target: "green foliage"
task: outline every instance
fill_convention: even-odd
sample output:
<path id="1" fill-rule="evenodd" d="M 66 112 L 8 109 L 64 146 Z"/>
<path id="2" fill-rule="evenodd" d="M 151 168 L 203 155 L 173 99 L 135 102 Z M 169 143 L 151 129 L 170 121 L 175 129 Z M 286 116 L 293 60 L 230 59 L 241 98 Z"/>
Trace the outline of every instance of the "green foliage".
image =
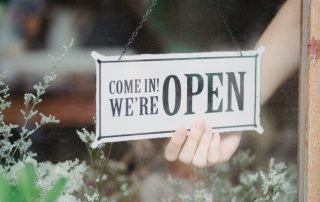
<path id="1" fill-rule="evenodd" d="M 53 72 L 45 75 L 42 81 L 37 84 L 33 86 L 35 93 L 26 93 L 24 96 L 24 101 L 25 109 L 21 109 L 20 111 L 23 115 L 24 123 L 20 130 L 18 139 L 12 143 L 9 139 L 13 137 L 12 129 L 19 127 L 17 125 L 9 124 L 5 123 L 4 118 L 3 111 L 11 106 L 11 102 L 7 100 L 10 96 L 9 91 L 9 87 L 4 82 L 5 75 L 0 73 L 0 138 L 2 139 L 2 143 L 0 145 L 0 161 L 5 170 L 8 171 L 12 165 L 16 164 L 19 161 L 25 161 L 29 157 L 33 157 L 37 154 L 32 153 L 29 149 L 32 143 L 31 144 L 30 136 L 36 132 L 37 130 L 46 125 L 52 123 L 56 123 L 60 122 L 52 115 L 47 116 L 41 113 L 36 110 L 37 105 L 42 102 L 42 98 L 50 84 L 50 83 L 56 79 L 56 74 Z M 29 124 L 30 120 L 38 115 L 40 118 L 40 122 L 35 122 L 33 127 L 32 125 L 30 128 Z"/>
<path id="2" fill-rule="evenodd" d="M 224 202 L 268 202 L 272 201 L 277 202 L 291 202 L 297 200 L 296 177 L 296 171 L 294 166 L 287 167 L 283 162 L 275 163 L 275 159 L 270 159 L 268 170 L 253 171 L 249 168 L 253 167 L 255 156 L 250 155 L 249 151 L 240 151 L 233 157 L 229 163 L 225 163 L 206 169 L 195 170 L 195 175 L 192 180 L 192 192 L 185 192 L 182 187 L 185 183 L 185 180 L 169 176 L 168 183 L 175 189 L 177 194 L 171 198 L 162 201 L 202 202 L 205 201 Z"/>
<path id="3" fill-rule="evenodd" d="M 52 202 L 56 201 L 58 197 L 61 193 L 66 183 L 66 178 L 60 178 L 55 184 L 52 188 L 45 196 L 41 196 L 41 192 L 40 188 L 36 185 L 36 174 L 34 168 L 32 164 L 26 164 L 22 169 L 17 172 L 17 183 L 13 184 L 9 183 L 7 179 L 0 173 L 0 202 Z"/>
<path id="4" fill-rule="evenodd" d="M 55 119 L 55 117 L 51 115 L 47 116 L 35 110 L 37 105 L 42 102 L 42 97 L 45 93 L 51 82 L 55 80 L 56 76 L 52 71 L 50 74 L 45 75 L 42 81 L 32 87 L 36 93 L 26 93 L 24 97 L 25 110 L 20 110 L 24 119 L 24 124 L 21 128 L 18 140 L 13 142 L 9 140 L 13 137 L 12 129 L 19 127 L 16 125 L 5 123 L 3 111 L 11 106 L 11 102 L 7 100 L 10 96 L 9 91 L 9 87 L 4 83 L 5 74 L 0 74 L 0 136 L 1 140 L 0 149 L 0 168 L 4 173 L 6 175 L 12 175 L 12 170 L 36 155 L 29 151 L 31 144 L 30 136 L 43 126 L 52 123 L 58 123 L 59 121 Z M 42 190 L 37 186 L 37 180 L 35 170 L 32 164 L 26 164 L 21 170 L 16 173 L 16 180 L 10 179 L 10 182 L 1 175 L 0 178 L 0 190 L 1 194 L 0 202 L 23 201 L 30 202 L 43 201 L 48 202 L 56 200 L 66 183 L 66 178 L 60 178 L 54 186 L 52 190 L 49 190 L 48 195 L 42 200 L 41 195 Z M 36 115 L 40 115 L 40 122 L 35 122 L 35 126 L 31 129 L 27 127 L 30 120 Z"/>
<path id="5" fill-rule="evenodd" d="M 126 164 L 122 162 L 118 162 L 110 159 L 110 155 L 112 148 L 112 142 L 108 146 L 108 153 L 103 150 L 107 147 L 103 144 L 99 145 L 97 149 L 92 149 L 91 145 L 94 140 L 95 136 L 95 132 L 90 132 L 85 129 L 81 129 L 83 130 L 77 131 L 77 134 L 81 140 L 85 143 L 88 153 L 90 164 L 90 169 L 87 173 L 87 180 L 93 181 L 94 186 L 85 187 L 85 192 L 84 196 L 85 200 L 89 202 L 112 201 L 126 201 L 130 200 L 133 194 L 135 189 L 132 182 L 131 178 L 126 174 L 127 168 Z M 103 190 L 106 186 L 110 192 L 104 194 Z"/>
<path id="6" fill-rule="evenodd" d="M 5 122 L 4 111 L 11 107 L 11 102 L 8 100 L 10 95 L 9 91 L 9 87 L 5 82 L 5 73 L 0 73 L 0 165 L 0 202 L 23 202 L 52 202 L 57 200 L 58 196 L 62 195 L 70 198 L 70 194 L 80 187 L 77 185 L 79 176 L 83 179 L 83 174 L 87 167 L 78 161 L 59 163 L 54 165 L 49 162 L 38 163 L 34 158 L 37 155 L 29 150 L 32 144 L 30 137 L 40 128 L 48 124 L 60 122 L 54 116 L 50 115 L 45 115 L 37 111 L 37 106 L 42 102 L 42 98 L 52 82 L 57 78 L 54 72 L 54 68 L 59 64 L 70 49 L 73 43 L 73 39 L 68 46 L 64 46 L 64 53 L 56 59 L 51 56 L 52 64 L 52 71 L 44 76 L 42 80 L 33 86 L 33 92 L 24 94 L 24 109 L 20 110 L 24 120 L 21 126 Z M 67 179 L 61 175 L 62 171 L 66 171 L 66 175 L 69 179 L 67 184 Z M 13 129 L 17 129 L 18 134 L 15 138 L 13 134 Z M 30 122 L 37 117 L 40 121 Z M 61 191 L 65 186 L 68 190 Z M 72 173 L 73 178 L 69 177 Z"/>
<path id="7" fill-rule="evenodd" d="M 49 87 L 52 82 L 56 79 L 56 75 L 53 70 L 63 59 L 69 51 L 73 44 L 73 39 L 68 46 L 63 46 L 65 51 L 58 59 L 50 56 L 52 63 L 52 71 L 44 76 L 42 80 L 33 86 L 34 92 L 26 93 L 24 96 L 24 107 L 26 108 L 19 110 L 23 116 L 24 122 L 20 129 L 19 135 L 18 139 L 13 142 L 9 140 L 13 137 L 12 129 L 20 127 L 11 123 L 7 124 L 4 119 L 4 111 L 11 106 L 11 102 L 8 99 L 10 95 L 9 92 L 9 86 L 4 82 L 5 74 L 3 73 L 0 74 L 0 139 L 2 140 L 0 144 L 0 164 L 1 168 L 8 172 L 12 166 L 16 164 L 20 161 L 24 161 L 30 157 L 35 157 L 36 154 L 32 153 L 29 149 L 32 143 L 31 144 L 30 136 L 34 134 L 37 130 L 46 125 L 52 123 L 58 123 L 59 121 L 54 116 L 50 115 L 47 116 L 41 113 L 36 110 L 37 105 L 42 102 L 42 98 L 46 91 Z M 31 119 L 36 118 L 34 117 L 39 116 L 41 122 L 35 122 L 32 125 L 29 123 Z"/>
<path id="8" fill-rule="evenodd" d="M 125 174 L 127 169 L 124 163 L 109 160 L 111 149 L 111 145 L 108 153 L 105 152 L 102 144 L 97 150 L 93 150 L 90 146 L 95 134 L 84 130 L 77 132 L 80 137 L 86 144 L 89 153 L 91 169 L 89 169 L 85 162 L 82 162 L 77 159 L 53 164 L 50 162 L 38 162 L 33 158 L 37 155 L 29 150 L 32 144 L 30 137 L 40 128 L 48 124 L 59 122 L 53 115 L 44 115 L 35 108 L 43 101 L 43 97 L 50 85 L 56 78 L 54 71 L 55 67 L 60 63 L 67 54 L 73 44 L 73 39 L 68 46 L 63 46 L 65 51 L 62 55 L 56 58 L 50 55 L 48 55 L 52 63 L 52 71 L 44 76 L 42 80 L 33 86 L 33 92 L 26 93 L 24 96 L 24 109 L 20 110 L 24 120 L 22 126 L 20 126 L 5 122 L 4 111 L 12 106 L 9 100 L 9 86 L 4 82 L 5 74 L 0 74 L 0 173 L 4 174 L 0 176 L 0 202 L 22 201 L 33 202 L 39 201 L 44 202 L 55 201 L 59 195 L 59 201 L 78 202 L 85 200 L 94 202 L 101 201 L 122 199 L 130 197 L 130 188 L 129 177 Z M 17 129 L 18 133 L 18 139 L 13 138 L 13 129 Z M 103 193 L 105 185 L 109 187 L 110 193 Z M 37 117 L 40 121 L 31 122 Z M 61 187 L 66 187 L 63 191 Z"/>
<path id="9" fill-rule="evenodd" d="M 12 106 L 9 100 L 9 87 L 4 83 L 5 75 L 0 73 L 0 202 L 52 202 L 57 200 L 74 202 L 87 201 L 91 202 L 110 201 L 129 201 L 133 199 L 138 189 L 134 182 L 134 177 L 127 175 L 128 169 L 126 163 L 110 160 L 111 143 L 105 152 L 105 146 L 101 145 L 96 149 L 92 149 L 90 145 L 94 139 L 95 134 L 84 129 L 76 132 L 86 146 L 90 162 L 89 170 L 85 162 L 77 160 L 61 162 L 54 164 L 50 162 L 37 162 L 34 158 L 37 154 L 30 152 L 31 141 L 30 137 L 39 129 L 47 124 L 60 122 L 54 116 L 42 114 L 36 110 L 37 105 L 42 102 L 42 98 L 51 83 L 57 78 L 53 71 L 43 77 L 40 82 L 33 86 L 33 92 L 24 94 L 24 102 L 25 108 L 21 110 L 24 121 L 22 126 L 5 122 L 4 111 Z M 287 202 L 296 201 L 296 174 L 295 167 L 291 166 L 287 167 L 284 163 L 275 163 L 274 159 L 270 159 L 268 170 L 253 171 L 254 157 L 248 151 L 240 152 L 228 163 L 221 164 L 207 169 L 195 170 L 195 175 L 192 179 L 192 190 L 187 191 L 183 189 L 186 179 L 179 179 L 169 176 L 168 181 L 176 191 L 174 196 L 162 201 L 205 202 L 213 201 L 218 202 L 265 202 L 272 201 Z M 72 46 L 73 40 L 68 46 L 64 46 L 65 52 L 58 59 L 50 56 L 53 70 L 59 64 Z M 20 130 L 17 140 L 13 141 L 13 129 Z M 40 120 L 39 122 L 30 123 L 37 115 Z"/>
<path id="10" fill-rule="evenodd" d="M 18 197 L 14 195 L 14 193 L 11 189 L 10 185 L 6 179 L 5 179 L 3 175 L 0 174 L 0 202 L 9 202 L 14 201 L 14 199 L 18 198 Z"/>
<path id="11" fill-rule="evenodd" d="M 23 198 L 26 202 L 30 202 L 38 200 L 40 195 L 40 191 L 36 184 L 35 180 L 36 180 L 35 172 L 31 164 L 27 164 L 21 171 L 17 173 L 17 190 L 23 197 Z"/>
<path id="12" fill-rule="evenodd" d="M 21 110 L 24 120 L 24 124 L 20 129 L 18 141 L 10 141 L 13 136 L 12 129 L 19 129 L 17 125 L 5 123 L 3 111 L 10 107 L 11 103 L 8 99 L 10 95 L 9 88 L 4 82 L 5 75 L 0 73 L 0 173 L 5 174 L 0 176 L 0 202 L 23 202 L 48 202 L 57 200 L 74 202 L 83 200 L 91 202 L 110 201 L 130 201 L 138 190 L 131 176 L 127 175 L 127 164 L 109 159 L 112 145 L 110 144 L 106 153 L 104 144 L 94 150 L 90 146 L 95 136 L 94 132 L 90 132 L 85 129 L 76 132 L 85 145 L 88 151 L 90 163 L 90 169 L 82 162 L 78 160 L 62 162 L 55 164 L 48 162 L 39 163 L 33 158 L 36 154 L 29 151 L 31 144 L 30 136 L 46 124 L 59 122 L 51 115 L 46 116 L 36 110 L 36 106 L 42 102 L 42 98 L 50 84 L 57 76 L 53 73 L 44 76 L 43 80 L 33 87 L 35 92 L 25 94 L 24 99 L 25 109 Z M 207 169 L 195 170 L 195 175 L 192 181 L 193 186 L 191 191 L 185 191 L 182 184 L 189 180 L 169 177 L 168 181 L 176 191 L 174 196 L 162 201 L 205 202 L 265 202 L 272 201 L 287 202 L 296 201 L 296 172 L 293 166 L 288 167 L 283 163 L 275 163 L 274 159 L 270 159 L 268 170 L 253 171 L 254 157 L 248 151 L 239 152 L 227 163 L 221 164 Z M 28 123 L 34 116 L 39 116 L 40 121 L 33 124 Z M 60 61 L 59 59 L 52 64 Z"/>
<path id="13" fill-rule="evenodd" d="M 52 202 L 56 200 L 59 196 L 60 195 L 62 190 L 66 183 L 66 178 L 60 178 L 53 187 L 48 193 L 46 197 L 44 198 L 43 202 Z"/>

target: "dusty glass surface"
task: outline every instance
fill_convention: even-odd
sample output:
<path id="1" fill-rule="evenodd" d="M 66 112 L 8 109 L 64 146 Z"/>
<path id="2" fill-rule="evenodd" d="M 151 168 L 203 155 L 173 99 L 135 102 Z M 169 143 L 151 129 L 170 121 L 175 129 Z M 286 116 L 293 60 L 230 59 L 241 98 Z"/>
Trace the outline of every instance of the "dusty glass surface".
<path id="1" fill-rule="evenodd" d="M 8 150 L 9 156 L 16 160 L 7 162 L 5 152 L 1 157 L 1 165 L 12 182 L 17 162 L 33 162 L 39 176 L 43 173 L 52 173 L 45 175 L 48 183 L 37 182 L 44 193 L 58 176 L 67 176 L 69 182 L 59 201 L 202 201 L 270 201 L 273 196 L 275 201 L 296 201 L 296 185 L 298 106 L 298 73 L 296 72 L 275 91 L 272 96 L 262 107 L 262 125 L 265 131 L 263 135 L 259 135 L 254 132 L 243 132 L 240 145 L 234 155 L 229 161 L 202 169 L 176 161 L 172 162 L 166 160 L 163 154 L 169 139 L 158 139 L 115 143 L 93 151 L 87 148 L 84 142 L 86 134 L 93 138 L 95 109 L 95 66 L 90 54 L 93 49 L 105 55 L 120 55 L 124 46 L 139 23 L 148 5 L 148 1 L 130 0 L 96 0 L 92 1 L 74 0 L 61 1 L 37 0 L 9 0 L 0 2 L 0 70 L 7 73 L 4 80 L 10 87 L 10 98 L 12 106 L 4 111 L 4 120 L 8 123 L 19 124 L 18 128 L 12 129 L 13 137 L 5 138 L 6 133 L 1 131 L 0 147 L 4 150 L 6 140 L 12 144 L 21 138 L 21 130 L 24 125 L 31 131 L 36 127 L 35 122 L 40 120 L 39 113 L 54 115 L 61 122 L 45 124 L 28 137 L 32 142 L 30 149 L 37 156 L 23 156 L 23 151 Z M 159 0 L 149 18 L 130 47 L 127 54 L 156 53 L 177 53 L 253 49 L 258 39 L 284 3 L 284 0 L 252 0 L 219 0 L 221 14 L 214 1 L 178 0 Z M 26 121 L 21 113 L 20 109 L 31 112 L 33 97 L 25 110 L 25 93 L 31 92 L 36 94 L 33 85 L 41 81 L 43 77 L 58 62 L 54 71 L 57 77 L 46 90 L 45 94 L 41 96 L 42 102 L 36 105 L 38 114 Z M 236 43 L 232 39 L 225 24 L 232 30 Z M 89 133 L 83 132 L 84 127 Z"/>

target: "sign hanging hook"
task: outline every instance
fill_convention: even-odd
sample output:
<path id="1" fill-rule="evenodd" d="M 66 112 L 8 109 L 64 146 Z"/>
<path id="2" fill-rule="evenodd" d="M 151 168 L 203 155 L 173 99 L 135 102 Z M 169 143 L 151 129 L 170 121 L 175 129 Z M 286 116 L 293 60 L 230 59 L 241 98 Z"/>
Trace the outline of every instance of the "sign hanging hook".
<path id="1" fill-rule="evenodd" d="M 121 60 L 122 58 L 126 53 L 129 47 L 134 41 L 136 37 L 146 21 L 147 21 L 155 6 L 157 5 L 158 1 L 159 0 L 152 0 L 151 4 L 148 7 L 146 11 L 138 25 L 135 30 L 132 34 L 128 41 L 125 45 L 120 56 L 118 60 Z M 240 48 L 240 47 L 228 22 L 228 20 L 224 14 L 223 14 L 219 0 L 212 0 L 212 2 L 214 5 L 220 18 L 221 18 L 226 30 L 228 33 L 233 43 L 237 48 L 239 51 L 241 56 L 243 56 L 242 51 Z"/>
<path id="2" fill-rule="evenodd" d="M 229 35 L 233 43 L 239 51 L 241 56 L 243 56 L 242 51 L 240 47 L 238 42 L 237 41 L 235 36 L 228 22 L 228 20 L 224 14 L 223 14 L 219 0 L 212 0 L 211 2 L 213 3 L 216 9 L 218 14 L 222 20 L 223 24 L 224 24 L 225 28 Z"/>

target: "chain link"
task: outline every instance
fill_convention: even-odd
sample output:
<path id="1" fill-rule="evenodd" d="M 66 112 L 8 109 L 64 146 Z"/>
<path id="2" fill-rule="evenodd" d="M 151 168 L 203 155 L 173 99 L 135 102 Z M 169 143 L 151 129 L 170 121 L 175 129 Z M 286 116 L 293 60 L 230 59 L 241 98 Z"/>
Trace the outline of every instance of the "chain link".
<path id="1" fill-rule="evenodd" d="M 143 25 L 148 19 L 148 18 L 152 12 L 158 1 L 159 0 L 152 0 L 151 4 L 148 7 L 145 13 L 135 30 L 132 34 L 127 43 L 124 47 L 120 56 L 118 60 L 121 60 L 124 55 L 125 55 L 128 50 L 129 46 L 133 43 L 140 30 L 143 26 Z"/>
<path id="2" fill-rule="evenodd" d="M 212 0 L 212 2 L 216 8 L 216 9 L 218 13 L 218 14 L 222 20 L 226 30 L 228 33 L 233 43 L 236 47 L 240 53 L 242 57 L 242 52 L 240 47 L 237 41 L 235 36 L 234 35 L 226 17 L 223 13 L 221 7 L 219 0 Z"/>
<path id="3" fill-rule="evenodd" d="M 158 1 L 159 0 L 152 0 L 151 4 L 148 7 L 146 11 L 138 25 L 135 30 L 132 34 L 127 43 L 125 44 L 121 54 L 118 60 L 121 60 L 128 50 L 129 46 L 132 44 L 139 33 L 144 24 L 148 19 L 148 18 L 152 12 Z M 234 34 L 232 31 L 231 27 L 230 27 L 227 19 L 225 15 L 223 14 L 219 0 L 212 0 L 212 2 L 216 8 L 217 12 L 220 17 L 221 18 L 226 30 L 228 33 L 233 43 L 237 48 L 242 56 L 242 52 Z"/>

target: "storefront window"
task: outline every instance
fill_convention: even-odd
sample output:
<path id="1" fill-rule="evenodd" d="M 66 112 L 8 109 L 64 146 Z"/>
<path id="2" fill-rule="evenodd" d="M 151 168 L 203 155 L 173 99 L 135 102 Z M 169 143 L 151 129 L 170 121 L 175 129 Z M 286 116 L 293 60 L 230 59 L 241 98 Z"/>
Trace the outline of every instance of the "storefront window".
<path id="1" fill-rule="evenodd" d="M 94 137 L 95 123 L 96 75 L 94 62 L 90 55 L 93 50 L 107 56 L 120 56 L 125 45 L 141 20 L 151 1 L 138 1 L 100 0 L 88 1 L 10 0 L 0 2 L 0 69 L 3 74 L 0 93 L 2 98 L 0 106 L 3 123 L 0 127 L 0 169 L 9 183 L 15 186 L 19 183 L 19 177 L 25 164 L 32 164 L 36 174 L 35 183 L 39 190 L 38 196 L 44 197 L 61 177 L 66 177 L 66 184 L 58 196 L 58 201 L 184 201 L 289 201 L 297 201 L 297 185 L 298 95 L 298 59 L 290 59 L 299 53 L 300 29 L 299 2 L 295 0 L 248 1 L 240 0 L 216 0 L 194 1 L 159 0 L 125 55 L 203 52 L 250 50 L 255 48 L 267 28 L 279 14 L 284 23 L 278 22 L 279 32 L 286 34 L 288 41 L 272 41 L 278 34 L 274 29 L 261 44 L 269 48 L 264 42 L 270 42 L 270 47 L 278 50 L 295 49 L 290 57 L 286 53 L 275 55 L 272 61 L 291 60 L 290 64 L 285 63 L 289 70 L 279 68 L 271 72 L 263 70 L 261 75 L 269 75 L 262 79 L 262 100 L 261 117 L 264 133 L 260 135 L 253 131 L 244 131 L 241 136 L 240 145 L 233 147 L 230 156 L 212 165 L 202 168 L 176 160 L 172 161 L 167 160 L 164 154 L 170 138 L 165 138 L 109 143 L 97 149 L 90 149 L 90 142 Z M 10 96 L 6 99 L 6 84 L 10 89 Z M 221 133 L 221 138 L 233 135 Z M 5 100 L 11 101 L 11 106 L 5 104 Z M 33 87 L 41 81 L 40 87 Z M 271 66 L 278 63 L 267 62 Z M 53 70 L 56 77 L 49 74 Z M 17 125 L 12 128 L 9 123 Z M 47 73 L 52 77 L 44 77 Z M 280 75 L 278 80 L 272 79 Z"/>

